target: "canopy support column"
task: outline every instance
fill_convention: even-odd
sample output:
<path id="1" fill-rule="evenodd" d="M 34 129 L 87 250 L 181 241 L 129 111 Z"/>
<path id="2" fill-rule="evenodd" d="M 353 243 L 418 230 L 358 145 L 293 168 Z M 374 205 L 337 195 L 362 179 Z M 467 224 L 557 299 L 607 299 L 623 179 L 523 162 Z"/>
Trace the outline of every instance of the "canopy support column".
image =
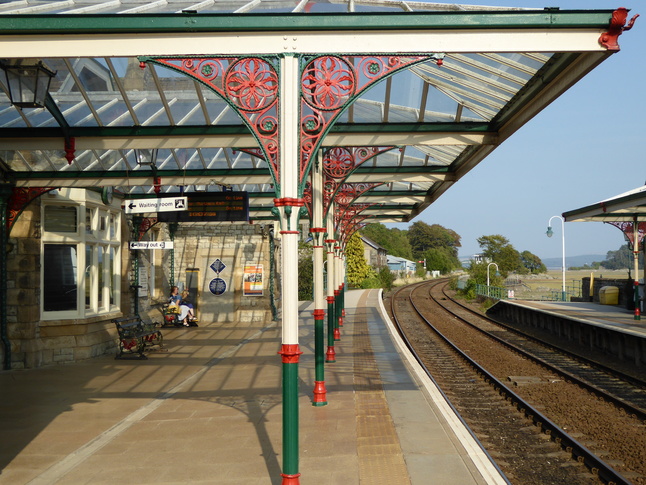
<path id="1" fill-rule="evenodd" d="M 335 308 L 335 298 L 334 294 L 335 284 L 335 269 L 334 246 L 336 242 L 334 238 L 333 210 L 328 212 L 327 221 L 327 231 L 328 237 L 325 241 L 327 252 L 327 297 L 328 347 L 326 354 L 326 362 L 331 363 L 336 362 L 335 355 L 334 341 L 335 319 L 336 315 Z"/>
<path id="2" fill-rule="evenodd" d="M 323 277 L 323 241 L 326 230 L 323 226 L 323 181 L 322 158 L 319 150 L 319 156 L 311 171 L 312 185 L 312 227 L 310 231 L 313 239 L 313 263 L 314 297 L 315 353 L 315 381 L 313 406 L 323 406 L 327 404 L 324 372 L 325 352 L 324 324 L 325 312 L 324 304 L 325 300 Z"/>
<path id="3" fill-rule="evenodd" d="M 298 197 L 299 177 L 299 75 L 298 60 L 295 56 L 285 55 L 280 58 L 280 119 L 282 124 L 279 137 L 280 152 L 278 161 L 281 178 L 281 197 L 273 200 L 280 217 L 282 243 L 281 248 L 282 275 L 298 275 L 299 210 L 304 204 L 304 200 Z M 281 349 L 283 378 L 283 458 L 282 485 L 299 485 L 299 426 L 298 387 L 298 365 L 300 356 L 298 318 L 298 279 L 293 277 L 283 277 L 282 323 L 282 345 Z"/>

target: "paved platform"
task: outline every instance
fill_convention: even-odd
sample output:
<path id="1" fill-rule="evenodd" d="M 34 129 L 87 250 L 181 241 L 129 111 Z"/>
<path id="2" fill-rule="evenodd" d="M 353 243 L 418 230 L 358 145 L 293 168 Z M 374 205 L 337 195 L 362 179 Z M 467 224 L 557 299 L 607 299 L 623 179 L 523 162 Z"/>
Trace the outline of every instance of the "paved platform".
<path id="1" fill-rule="evenodd" d="M 628 333 L 639 336 L 646 337 L 646 315 L 641 315 L 639 320 L 635 320 L 634 315 L 634 310 L 630 310 L 616 305 L 604 305 L 594 302 L 568 302 L 542 301 L 508 300 L 508 303 L 511 303 L 529 307 L 544 312 L 553 312 L 565 317 L 582 321 L 587 324 L 606 327 L 615 331 Z"/>
<path id="2" fill-rule="evenodd" d="M 167 352 L 150 352 L 148 360 L 119 360 L 106 356 L 71 365 L 0 373 L 0 484 L 246 484 L 280 484 L 282 435 L 280 331 L 278 323 L 263 327 L 246 323 L 219 324 L 164 330 Z M 380 309 L 381 301 L 378 290 L 348 291 L 346 298 L 346 319 L 341 340 L 336 343 L 336 363 L 325 364 L 328 406 L 311 406 L 314 376 L 312 304 L 301 304 L 300 424 L 300 471 L 302 484 L 409 484 L 477 485 L 506 483 L 428 378 L 418 375 L 414 366 L 401 354 Z"/>

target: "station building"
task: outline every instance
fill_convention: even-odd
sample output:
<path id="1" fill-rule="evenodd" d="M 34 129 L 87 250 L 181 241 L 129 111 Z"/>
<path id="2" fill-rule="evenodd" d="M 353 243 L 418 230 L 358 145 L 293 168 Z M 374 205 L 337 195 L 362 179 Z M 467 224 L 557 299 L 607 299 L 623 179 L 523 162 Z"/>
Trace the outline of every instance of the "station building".
<path id="1" fill-rule="evenodd" d="M 323 364 L 323 327 L 327 318 L 328 346 L 333 347 L 330 330 L 342 315 L 344 283 L 343 248 L 347 238 L 367 222 L 409 222 L 538 113 L 619 49 L 618 37 L 633 26 L 627 9 L 568 11 L 371 0 L 311 1 L 152 2 L 89 0 L 74 2 L 27 0 L 0 5 L 0 172 L 0 248 L 0 352 L 5 370 L 77 361 L 113 351 L 116 335 L 111 320 L 127 314 L 151 319 L 173 285 L 191 289 L 201 322 L 212 325 L 232 320 L 256 323 L 280 319 L 284 417 L 283 484 L 298 484 L 298 325 L 297 266 L 301 223 L 307 222 L 314 246 L 316 360 Z M 244 217 L 231 217 L 241 206 L 218 206 L 229 194 L 242 194 Z M 160 210 L 170 199 L 187 205 L 186 210 Z M 321 385 L 322 366 L 317 366 L 317 386 Z M 155 209 L 139 210 L 147 200 Z M 328 278 L 323 286 L 323 258 Z"/>

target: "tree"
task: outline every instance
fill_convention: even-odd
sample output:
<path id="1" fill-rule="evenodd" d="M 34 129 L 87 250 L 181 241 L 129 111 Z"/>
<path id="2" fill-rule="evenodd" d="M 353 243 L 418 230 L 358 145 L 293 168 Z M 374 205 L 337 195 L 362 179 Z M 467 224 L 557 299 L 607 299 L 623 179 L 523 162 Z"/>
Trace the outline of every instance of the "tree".
<path id="1" fill-rule="evenodd" d="M 346 262 L 346 274 L 348 283 L 355 287 L 359 287 L 364 280 L 370 275 L 372 271 L 365 259 L 364 254 L 364 247 L 359 233 L 355 232 L 348 241 L 345 248 Z"/>
<path id="2" fill-rule="evenodd" d="M 628 244 L 624 244 L 617 251 L 608 251 L 605 261 L 601 262 L 601 265 L 605 268 L 610 270 L 621 269 L 631 269 L 634 265 L 634 256 Z M 639 268 L 643 268 L 643 257 L 640 253 Z"/>
<path id="3" fill-rule="evenodd" d="M 522 262 L 520 253 L 509 243 L 508 239 L 500 235 L 492 235 L 488 236 L 482 236 L 476 240 L 483 250 L 483 256 L 492 262 L 495 262 L 498 266 L 500 273 L 506 277 L 510 272 L 526 273 L 529 271 L 525 267 Z"/>
<path id="4" fill-rule="evenodd" d="M 377 223 L 373 223 L 364 227 L 361 231 L 363 235 L 381 246 L 391 255 L 411 260 L 413 259 L 412 249 L 407 237 L 407 233 L 396 228 L 390 229 L 386 228 L 383 224 Z"/>
<path id="5" fill-rule="evenodd" d="M 299 242 L 298 278 L 298 294 L 299 300 L 306 301 L 313 299 L 313 261 L 312 256 L 313 252 L 312 247 L 310 244 Z"/>
<path id="6" fill-rule="evenodd" d="M 461 247 L 460 237 L 455 231 L 446 228 L 438 224 L 429 225 L 423 222 L 419 221 L 411 226 L 408 232 L 408 238 L 413 251 L 413 255 L 415 259 L 421 259 L 424 253 L 430 249 L 446 248 L 457 260 L 458 248 Z"/>
<path id="7" fill-rule="evenodd" d="M 521 253 L 521 261 L 523 265 L 530 273 L 534 274 L 543 273 L 548 270 L 539 257 L 526 250 Z"/>
<path id="8" fill-rule="evenodd" d="M 459 260 L 454 254 L 451 248 L 447 247 L 441 247 L 437 248 L 432 248 L 427 250 L 422 256 L 426 261 L 426 267 L 428 271 L 438 270 L 443 274 L 447 274 L 457 268 L 461 267 L 461 264 Z"/>

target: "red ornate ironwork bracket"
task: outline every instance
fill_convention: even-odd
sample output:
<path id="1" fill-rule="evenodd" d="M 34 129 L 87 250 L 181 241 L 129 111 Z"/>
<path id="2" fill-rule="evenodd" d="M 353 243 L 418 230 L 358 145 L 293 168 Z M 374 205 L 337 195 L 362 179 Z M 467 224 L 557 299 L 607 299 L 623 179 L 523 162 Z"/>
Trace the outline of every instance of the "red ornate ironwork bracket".
<path id="1" fill-rule="evenodd" d="M 158 223 L 158 218 L 150 218 L 146 217 L 142 218 L 137 229 L 137 240 L 140 241 L 147 232 L 153 226 Z"/>
<path id="2" fill-rule="evenodd" d="M 607 32 L 602 33 L 599 39 L 599 43 L 611 51 L 619 51 L 620 47 L 618 43 L 618 38 L 623 32 L 631 29 L 639 15 L 639 14 L 634 15 L 626 26 L 626 22 L 628 14 L 628 9 L 621 7 L 613 12 L 608 30 Z"/>
<path id="3" fill-rule="evenodd" d="M 367 89 L 388 76 L 413 64 L 429 60 L 441 65 L 444 54 L 419 54 L 421 55 L 322 56 L 301 58 L 301 86 L 299 193 L 303 193 L 311 159 L 325 135 L 341 113 L 359 96 Z M 239 113 L 258 141 L 264 158 L 268 162 L 278 195 L 281 181 L 279 161 L 279 131 L 280 127 L 278 110 L 279 94 L 278 57 L 139 57 L 143 68 L 148 61 L 182 73 L 202 83 L 221 96 Z"/>
<path id="4" fill-rule="evenodd" d="M 9 234 L 17 218 L 28 205 L 37 198 L 46 193 L 57 189 L 53 187 L 42 187 L 20 188 L 12 187 L 12 193 L 9 199 L 7 209 L 7 233 Z"/>
<path id="5" fill-rule="evenodd" d="M 605 222 L 621 230 L 630 243 L 633 251 L 637 251 L 642 244 L 646 235 L 646 222 L 638 222 L 637 230 L 638 238 L 637 245 L 635 245 L 634 236 L 634 232 L 635 222 L 616 222 Z"/>

